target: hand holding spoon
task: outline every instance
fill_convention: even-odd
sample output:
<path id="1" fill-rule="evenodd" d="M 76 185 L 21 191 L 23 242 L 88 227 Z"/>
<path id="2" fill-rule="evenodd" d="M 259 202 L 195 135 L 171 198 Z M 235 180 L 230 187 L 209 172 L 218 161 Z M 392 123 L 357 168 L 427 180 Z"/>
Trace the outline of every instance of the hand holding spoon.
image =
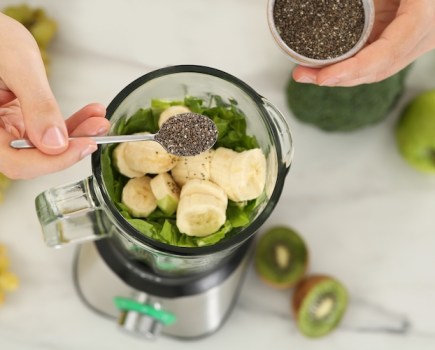
<path id="1" fill-rule="evenodd" d="M 218 134 L 217 128 L 214 122 L 206 116 L 194 113 L 182 113 L 172 117 L 163 123 L 159 131 L 155 134 L 143 134 L 88 137 L 93 140 L 98 144 L 143 141 L 156 141 L 169 153 L 178 156 L 193 156 L 201 153 L 209 149 L 215 144 Z M 28 139 L 19 139 L 11 142 L 10 146 L 17 149 L 30 148 L 36 148 Z M 81 137 L 70 137 L 69 140 L 73 140 Z"/>

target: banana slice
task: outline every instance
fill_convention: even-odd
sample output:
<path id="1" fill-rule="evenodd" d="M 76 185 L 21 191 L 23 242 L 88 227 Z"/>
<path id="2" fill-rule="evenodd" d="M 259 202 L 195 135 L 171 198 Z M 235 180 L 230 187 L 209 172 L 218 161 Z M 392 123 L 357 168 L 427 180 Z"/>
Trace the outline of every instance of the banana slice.
<path id="1" fill-rule="evenodd" d="M 179 186 L 183 186 L 189 179 L 188 170 L 188 162 L 189 158 L 194 158 L 192 157 L 180 157 L 176 164 L 175 165 L 171 170 L 171 174 L 174 180 Z"/>
<path id="2" fill-rule="evenodd" d="M 179 158 L 170 154 L 158 143 L 153 141 L 140 141 L 136 142 L 127 142 L 124 151 L 125 161 L 132 170 L 146 174 L 157 174 L 166 172 L 172 169 L 176 164 Z"/>
<path id="3" fill-rule="evenodd" d="M 195 179 L 210 180 L 210 170 L 211 160 L 213 155 L 215 151 L 212 148 L 196 156 L 185 157 L 181 157 L 176 164 L 171 170 L 172 176 L 179 186 L 183 186 L 188 180 Z"/>
<path id="4" fill-rule="evenodd" d="M 9 259 L 6 254 L 6 247 L 2 244 L 0 244 L 0 274 L 8 270 L 9 266 Z"/>
<path id="5" fill-rule="evenodd" d="M 150 182 L 150 186 L 153 193 L 157 201 L 157 205 L 164 213 L 168 215 L 172 215 L 176 210 L 179 202 L 180 194 L 180 189 L 173 179 L 169 173 L 161 173 L 153 178 Z"/>
<path id="6" fill-rule="evenodd" d="M 130 178 L 132 178 L 144 176 L 144 173 L 131 169 L 125 159 L 125 151 L 127 144 L 128 143 L 120 143 L 113 151 L 112 156 L 114 164 L 118 171 L 122 174 Z"/>
<path id="7" fill-rule="evenodd" d="M 0 273 L 7 270 L 9 267 L 9 260 L 5 255 L 1 255 L 0 253 Z"/>
<path id="8" fill-rule="evenodd" d="M 194 194 L 205 194 L 213 196 L 218 199 L 225 209 L 227 206 L 228 198 L 225 192 L 221 187 L 210 181 L 197 179 L 192 179 L 187 182 L 182 188 L 181 192 L 181 196 L 186 196 Z"/>
<path id="9" fill-rule="evenodd" d="M 135 217 L 141 217 L 145 218 L 157 208 L 157 202 L 155 197 L 151 190 L 150 181 L 151 183 L 151 178 L 147 176 L 141 177 L 130 179 L 124 187 L 122 193 L 122 203 L 127 206 L 131 214 Z"/>
<path id="10" fill-rule="evenodd" d="M 224 190 L 227 195 L 229 199 L 234 200 L 231 181 L 229 172 L 230 172 L 231 165 L 238 153 L 237 152 L 227 148 L 220 147 L 216 149 L 211 160 L 210 169 L 210 180 L 220 186 Z"/>
<path id="11" fill-rule="evenodd" d="M 189 195 L 181 196 L 177 211 L 176 225 L 181 232 L 187 235 L 201 237 L 209 235 L 219 230 L 220 227 L 225 223 L 226 217 L 226 210 L 219 199 L 212 195 L 198 193 L 194 193 Z"/>
<path id="12" fill-rule="evenodd" d="M 264 189 L 266 180 L 266 159 L 261 149 L 257 148 L 238 153 L 236 157 L 234 158 L 230 168 L 229 174 L 233 200 L 236 201 L 244 201 L 254 199 L 260 196 Z"/>
<path id="13" fill-rule="evenodd" d="M 18 277 L 14 274 L 13 273 L 8 271 L 5 271 L 0 274 L 0 290 L 8 291 L 8 292 L 16 290 L 18 288 L 19 282 Z"/>
<path id="14" fill-rule="evenodd" d="M 244 151 L 239 153 L 227 148 L 218 148 L 215 152 L 212 159 L 210 169 L 210 179 L 224 190 L 230 200 L 238 202 L 257 198 L 262 192 L 264 188 L 266 179 L 266 159 L 261 149 L 259 148 Z"/>
<path id="15" fill-rule="evenodd" d="M 190 113 L 191 111 L 190 109 L 184 106 L 180 105 L 175 105 L 177 106 L 171 106 L 167 108 L 160 114 L 158 123 L 159 127 L 161 127 L 163 123 L 169 119 L 169 118 L 178 114 L 186 113 Z"/>

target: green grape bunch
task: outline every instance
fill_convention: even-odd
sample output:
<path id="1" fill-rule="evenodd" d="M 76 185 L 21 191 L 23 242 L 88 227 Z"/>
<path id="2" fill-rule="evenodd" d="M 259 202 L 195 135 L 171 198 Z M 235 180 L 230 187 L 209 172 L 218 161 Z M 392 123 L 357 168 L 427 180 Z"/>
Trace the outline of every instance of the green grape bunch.
<path id="1" fill-rule="evenodd" d="M 20 4 L 22 5 L 10 6 L 5 7 L 2 11 L 4 14 L 16 20 L 22 24 L 28 29 L 35 39 L 38 45 L 45 67 L 47 74 L 49 74 L 50 66 L 50 57 L 47 51 L 47 49 L 57 33 L 58 27 L 57 21 L 47 15 L 44 9 L 39 7 L 35 8 L 32 8 L 26 4 Z"/>
<path id="2" fill-rule="evenodd" d="M 4 192 L 10 185 L 11 180 L 4 175 L 5 174 L 0 173 L 0 203 L 3 202 L 4 198 Z"/>

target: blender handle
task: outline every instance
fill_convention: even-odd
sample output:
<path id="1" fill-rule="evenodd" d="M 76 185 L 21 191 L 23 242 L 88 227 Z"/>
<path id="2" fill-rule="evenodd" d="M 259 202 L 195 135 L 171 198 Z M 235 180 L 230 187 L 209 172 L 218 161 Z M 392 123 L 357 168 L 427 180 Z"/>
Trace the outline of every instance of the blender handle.
<path id="1" fill-rule="evenodd" d="M 282 150 L 282 161 L 288 169 L 292 163 L 294 151 L 293 144 L 293 140 L 289 125 L 283 114 L 266 98 L 262 97 L 263 104 L 271 116 L 271 120 L 273 123 L 277 131 Z"/>
<path id="2" fill-rule="evenodd" d="M 38 195 L 35 200 L 36 212 L 41 225 L 45 242 L 50 247 L 59 247 L 71 243 L 80 243 L 86 241 L 99 239 L 107 236 L 109 231 L 104 228 L 104 223 L 108 222 L 107 217 L 100 204 L 95 192 L 94 177 L 91 176 L 83 180 L 74 183 L 52 188 Z"/>

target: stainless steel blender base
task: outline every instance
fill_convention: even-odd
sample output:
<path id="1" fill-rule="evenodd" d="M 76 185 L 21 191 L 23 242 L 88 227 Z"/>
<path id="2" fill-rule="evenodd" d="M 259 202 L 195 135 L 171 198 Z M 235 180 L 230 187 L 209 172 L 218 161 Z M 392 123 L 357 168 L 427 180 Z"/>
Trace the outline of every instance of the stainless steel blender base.
<path id="1" fill-rule="evenodd" d="M 166 335 L 186 339 L 192 339 L 207 336 L 219 329 L 231 312 L 241 288 L 251 255 L 249 250 L 236 268 L 223 282 L 218 285 L 198 294 L 172 298 L 163 298 L 156 295 L 147 294 L 147 302 L 159 305 L 161 309 L 175 314 L 176 322 L 162 328 L 161 332 Z M 74 279 L 76 288 L 84 303 L 98 313 L 117 319 L 120 315 L 120 311 L 115 307 L 114 300 L 115 296 L 129 297 L 133 294 L 147 292 L 134 290 L 118 277 L 105 263 L 96 248 L 93 242 L 83 244 L 78 248 L 74 264 Z"/>

